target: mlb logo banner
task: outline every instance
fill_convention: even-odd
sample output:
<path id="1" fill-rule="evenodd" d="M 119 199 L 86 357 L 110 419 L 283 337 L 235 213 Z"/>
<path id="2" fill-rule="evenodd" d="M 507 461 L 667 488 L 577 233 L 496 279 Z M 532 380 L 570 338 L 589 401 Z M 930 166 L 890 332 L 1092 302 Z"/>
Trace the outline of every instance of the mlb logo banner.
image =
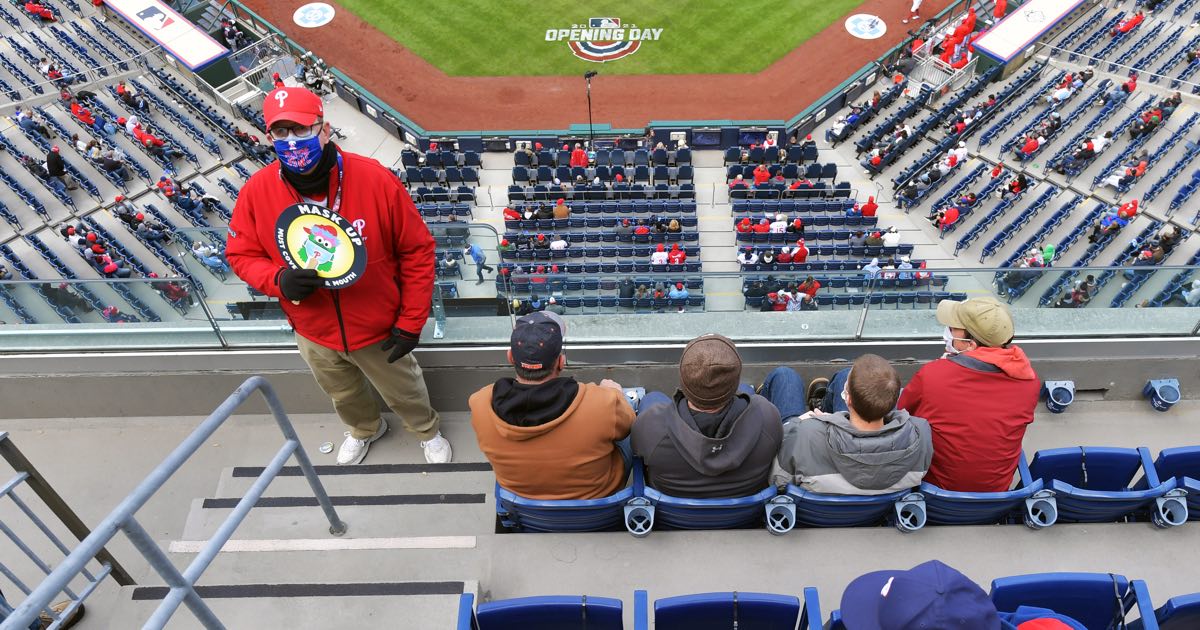
<path id="1" fill-rule="evenodd" d="M 591 17 L 586 23 L 574 24 L 570 28 L 547 29 L 545 41 L 562 41 L 567 43 L 570 50 L 577 57 L 586 61 L 602 63 L 619 59 L 632 54 L 639 49 L 643 41 L 659 41 L 662 34 L 663 28 L 639 28 L 633 23 L 623 24 L 621 18 L 609 17 Z"/>

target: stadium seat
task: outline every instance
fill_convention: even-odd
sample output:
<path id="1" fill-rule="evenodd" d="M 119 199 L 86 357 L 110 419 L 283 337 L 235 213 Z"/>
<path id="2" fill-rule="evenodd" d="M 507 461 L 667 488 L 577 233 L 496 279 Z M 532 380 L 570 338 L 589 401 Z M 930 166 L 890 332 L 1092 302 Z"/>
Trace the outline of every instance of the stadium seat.
<path id="1" fill-rule="evenodd" d="M 1167 601 L 1162 607 L 1155 609 L 1149 595 L 1145 582 L 1141 580 L 1133 580 L 1130 585 L 1135 594 L 1135 599 L 1141 618 L 1128 624 L 1129 630 L 1193 630 L 1200 627 L 1200 593 L 1174 597 Z"/>
<path id="2" fill-rule="evenodd" d="M 1060 520 L 1071 522 L 1110 522 L 1145 518 L 1148 513 L 1151 520 L 1159 527 L 1177 526 L 1187 520 L 1187 505 L 1183 490 L 1178 488 L 1174 477 L 1160 481 L 1146 448 L 1076 447 L 1043 450 L 1036 453 L 1029 467 L 1031 476 L 1042 481 L 1055 494 Z M 1141 477 L 1134 483 L 1140 471 Z"/>
<path id="3" fill-rule="evenodd" d="M 460 600 L 458 630 L 559 630 L 565 628 L 588 630 L 619 630 L 623 628 L 623 602 L 618 599 L 582 596 L 537 596 L 494 601 L 480 604 L 472 615 L 471 606 L 473 595 L 464 593 Z"/>
<path id="4" fill-rule="evenodd" d="M 1007 492 L 983 493 L 949 491 L 924 482 L 920 486 L 919 491 L 924 498 L 928 523 L 943 525 L 960 525 L 1023 522 L 1031 528 L 1038 529 L 1052 525 L 1057 519 L 1057 509 L 1053 492 L 1044 489 L 1043 480 L 1032 478 L 1023 452 L 1017 465 L 1019 478 L 1015 489 Z"/>
<path id="5" fill-rule="evenodd" d="M 639 536 L 635 530 L 645 525 L 644 534 L 659 525 L 672 529 L 699 530 L 744 528 L 763 524 L 765 507 L 770 511 L 770 502 L 778 495 L 775 487 L 769 486 L 757 494 L 745 497 L 716 499 L 694 499 L 673 497 L 645 485 L 643 465 L 639 457 L 634 463 L 632 481 L 635 497 L 629 505 L 642 507 L 637 516 L 648 521 L 635 526 L 627 521 L 627 529 Z M 787 527 L 781 531 L 772 528 L 772 533 L 784 533 L 791 528 L 791 520 L 787 518 L 782 525 Z"/>
<path id="6" fill-rule="evenodd" d="M 1129 582 L 1123 575 L 1104 573 L 1070 573 L 1065 572 L 1024 575 L 999 578 L 991 582 L 990 596 L 999 612 L 1012 612 L 1022 605 L 1049 609 L 1078 621 L 1090 629 L 1108 629 L 1116 619 L 1124 619 L 1125 612 L 1132 606 L 1132 599 L 1128 598 Z"/>
<path id="7" fill-rule="evenodd" d="M 656 600 L 654 604 L 654 629 L 659 630 L 727 630 L 731 628 L 743 628 L 757 630 L 795 630 L 800 613 L 800 600 L 794 596 L 759 593 L 723 592 L 678 596 Z"/>
<path id="8" fill-rule="evenodd" d="M 1174 478 L 1178 486 L 1187 490 L 1189 520 L 1200 520 L 1200 446 L 1185 447 L 1171 448 L 1162 450 L 1154 463 L 1154 468 L 1159 478 L 1164 479 Z"/>
<path id="9" fill-rule="evenodd" d="M 559 532 L 614 531 L 620 529 L 624 520 L 624 506 L 634 496 L 631 488 L 626 488 L 608 497 L 588 500 L 552 501 L 527 499 L 503 488 L 497 482 L 495 489 L 497 518 L 500 526 L 509 531 L 520 532 Z M 582 298 L 582 304 L 568 299 L 565 304 L 568 308 L 599 308 L 599 298 L 592 296 Z"/>
<path id="10" fill-rule="evenodd" d="M 795 522 L 799 525 L 814 527 L 850 527 L 876 525 L 890 523 L 903 531 L 914 531 L 921 528 L 925 522 L 923 501 L 920 495 L 907 490 L 881 495 L 837 495 L 816 493 L 788 483 L 786 495 L 795 507 Z M 817 294 L 819 301 L 825 294 Z"/>

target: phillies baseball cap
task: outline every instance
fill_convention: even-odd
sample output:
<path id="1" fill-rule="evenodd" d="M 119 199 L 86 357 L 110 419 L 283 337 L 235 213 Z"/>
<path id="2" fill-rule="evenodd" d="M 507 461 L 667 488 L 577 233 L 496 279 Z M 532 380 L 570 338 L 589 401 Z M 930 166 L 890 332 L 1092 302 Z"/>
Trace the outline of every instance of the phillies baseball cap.
<path id="1" fill-rule="evenodd" d="M 979 586 L 956 570 L 934 559 L 906 571 L 879 571 L 866 574 L 854 580 L 842 595 L 841 606 L 842 620 L 847 630 L 914 630 L 926 628 L 956 628 L 978 630 L 1000 630 L 1001 621 L 993 603 Z"/>
<path id="2" fill-rule="evenodd" d="M 300 125 L 312 125 L 319 119 L 323 118 L 323 102 L 319 96 L 306 89 L 298 87 L 286 87 L 276 89 L 267 94 L 263 107 L 263 111 L 266 128 L 270 129 L 275 122 L 282 121 L 292 122 Z"/>
<path id="3" fill-rule="evenodd" d="M 526 370 L 542 370 L 553 364 L 561 353 L 565 327 L 561 319 L 554 313 L 540 311 L 523 316 L 517 320 L 510 338 L 510 348 L 514 364 Z"/>

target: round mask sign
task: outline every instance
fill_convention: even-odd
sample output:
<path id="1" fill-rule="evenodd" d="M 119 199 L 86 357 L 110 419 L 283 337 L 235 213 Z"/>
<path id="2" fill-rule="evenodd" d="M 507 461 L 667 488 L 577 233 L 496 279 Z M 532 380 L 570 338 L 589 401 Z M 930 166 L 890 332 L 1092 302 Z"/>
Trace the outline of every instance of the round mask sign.
<path id="1" fill-rule="evenodd" d="M 353 225 L 343 217 L 321 206 L 307 203 L 290 205 L 282 211 L 276 223 L 276 244 L 286 264 L 293 269 L 315 269 L 327 288 L 336 289 L 348 287 L 361 278 L 367 263 L 367 252 L 361 235 Z"/>
<path id="2" fill-rule="evenodd" d="M 877 16 L 869 14 L 856 14 L 849 17 L 845 22 L 845 28 L 854 37 L 868 40 L 881 38 L 887 31 L 887 26 L 885 22 Z"/>
<path id="3" fill-rule="evenodd" d="M 315 28 L 323 26 L 331 22 L 335 15 L 335 9 L 327 3 L 321 2 L 316 2 L 303 5 L 296 9 L 293 15 L 294 23 L 302 27 L 309 28 Z"/>

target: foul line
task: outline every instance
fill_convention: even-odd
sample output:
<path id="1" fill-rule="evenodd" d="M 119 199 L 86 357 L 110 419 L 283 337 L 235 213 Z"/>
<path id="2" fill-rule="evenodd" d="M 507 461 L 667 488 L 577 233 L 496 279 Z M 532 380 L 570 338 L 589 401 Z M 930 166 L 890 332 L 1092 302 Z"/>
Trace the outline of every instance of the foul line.
<path id="1" fill-rule="evenodd" d="M 476 536 L 434 536 L 427 537 L 370 538 L 346 539 L 337 538 L 319 539 L 293 539 L 289 540 L 273 539 L 231 539 L 221 548 L 220 553 L 321 551 L 374 550 L 398 549 L 402 550 L 425 549 L 472 549 L 476 547 Z M 210 541 L 181 540 L 171 542 L 168 549 L 172 553 L 199 553 Z"/>

